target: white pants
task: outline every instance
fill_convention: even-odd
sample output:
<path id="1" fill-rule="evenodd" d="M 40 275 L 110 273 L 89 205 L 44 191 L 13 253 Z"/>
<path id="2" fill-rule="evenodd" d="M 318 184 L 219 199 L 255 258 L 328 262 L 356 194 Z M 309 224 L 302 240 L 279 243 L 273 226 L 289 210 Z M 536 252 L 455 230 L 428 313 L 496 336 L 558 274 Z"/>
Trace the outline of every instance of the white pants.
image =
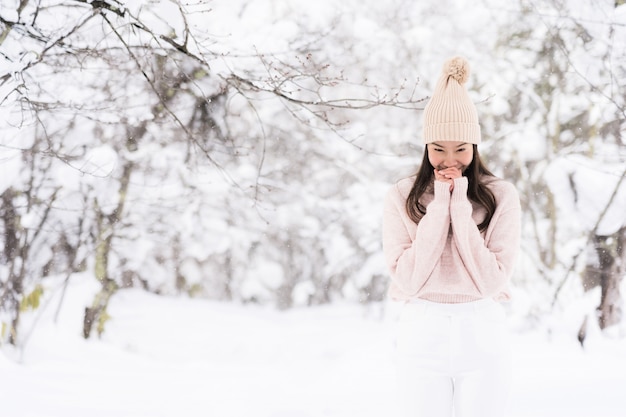
<path id="1" fill-rule="evenodd" d="M 398 319 L 396 338 L 396 359 L 400 399 L 404 417 L 504 417 L 510 383 L 510 347 L 505 324 L 505 312 L 500 304 L 491 299 L 459 304 L 444 304 L 418 300 L 404 305 Z"/>

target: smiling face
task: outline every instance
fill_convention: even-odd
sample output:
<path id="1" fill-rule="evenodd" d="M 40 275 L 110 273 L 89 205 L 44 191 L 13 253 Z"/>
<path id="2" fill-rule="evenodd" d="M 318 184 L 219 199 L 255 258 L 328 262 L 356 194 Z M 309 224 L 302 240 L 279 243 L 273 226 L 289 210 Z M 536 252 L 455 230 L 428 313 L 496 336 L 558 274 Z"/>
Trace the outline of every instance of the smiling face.
<path id="1" fill-rule="evenodd" d="M 448 168 L 458 168 L 463 172 L 471 163 L 473 159 L 473 145 L 469 143 L 454 141 L 442 141 L 440 142 L 432 142 L 427 145 L 428 158 L 431 164 L 435 169 L 440 170 Z"/>

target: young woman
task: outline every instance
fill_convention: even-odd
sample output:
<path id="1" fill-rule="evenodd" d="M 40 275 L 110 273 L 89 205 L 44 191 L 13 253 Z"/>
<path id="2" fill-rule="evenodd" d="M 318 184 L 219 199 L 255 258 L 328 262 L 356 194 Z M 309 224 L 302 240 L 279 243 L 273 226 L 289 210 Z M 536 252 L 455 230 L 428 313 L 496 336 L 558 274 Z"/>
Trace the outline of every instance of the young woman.
<path id="1" fill-rule="evenodd" d="M 477 113 L 464 85 L 469 75 L 468 63 L 463 57 L 455 57 L 445 63 L 436 87 L 424 112 L 423 139 L 425 146 L 424 158 L 416 175 L 400 181 L 393 186 L 386 197 L 383 221 L 383 248 L 391 279 L 389 294 L 393 300 L 403 303 L 397 327 L 396 342 L 400 400 L 406 417 L 504 417 L 510 377 L 509 349 L 505 326 L 505 314 L 500 302 L 509 299 L 509 282 L 520 247 L 520 204 L 517 192 L 513 185 L 495 177 L 481 161 L 478 151 L 481 136 Z"/>

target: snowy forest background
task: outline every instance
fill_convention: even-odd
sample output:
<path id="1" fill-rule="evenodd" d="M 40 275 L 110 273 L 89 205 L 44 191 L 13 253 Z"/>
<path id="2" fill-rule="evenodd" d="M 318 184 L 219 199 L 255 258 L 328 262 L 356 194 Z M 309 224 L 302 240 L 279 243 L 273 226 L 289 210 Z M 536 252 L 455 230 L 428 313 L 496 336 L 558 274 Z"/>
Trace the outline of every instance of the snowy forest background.
<path id="1" fill-rule="evenodd" d="M 575 309 L 571 338 L 591 322 L 619 337 L 624 336 L 622 289 L 626 266 L 626 143 L 626 6 L 623 1 L 495 0 L 466 1 L 350 0 L 346 1 L 232 0 L 226 1 L 2 0 L 0 8 L 0 237 L 0 316 L 2 346 L 23 344 L 36 328 L 42 308 L 59 309 L 69 288 L 89 282 L 75 319 L 84 338 L 107 331 L 109 303 L 130 287 L 148 292 L 287 309 L 340 302 L 375 304 L 384 300 L 388 277 L 381 257 L 380 222 L 383 196 L 391 183 L 414 172 L 422 156 L 420 114 L 446 57 L 464 54 L 473 66 L 468 89 L 477 104 L 483 132 L 482 155 L 493 172 L 517 185 L 523 205 L 523 252 L 512 284 L 527 327 L 540 326 L 555 309 Z"/>
<path id="2" fill-rule="evenodd" d="M 623 415 L 623 389 L 626 372 L 626 321 L 623 316 L 626 267 L 626 143 L 626 3 L 622 0 L 335 1 L 257 0 L 0 0 L 0 408 L 11 417 L 146 417 L 195 416 L 330 417 L 394 415 L 393 330 L 397 306 L 385 299 L 388 280 L 381 253 L 381 217 L 383 196 L 394 181 L 414 173 L 423 153 L 420 136 L 422 111 L 445 59 L 458 54 L 466 55 L 473 69 L 468 87 L 478 109 L 483 132 L 482 155 L 493 172 L 518 186 L 523 209 L 523 251 L 513 281 L 513 300 L 507 305 L 514 342 L 514 382 L 510 417 L 615 417 Z"/>

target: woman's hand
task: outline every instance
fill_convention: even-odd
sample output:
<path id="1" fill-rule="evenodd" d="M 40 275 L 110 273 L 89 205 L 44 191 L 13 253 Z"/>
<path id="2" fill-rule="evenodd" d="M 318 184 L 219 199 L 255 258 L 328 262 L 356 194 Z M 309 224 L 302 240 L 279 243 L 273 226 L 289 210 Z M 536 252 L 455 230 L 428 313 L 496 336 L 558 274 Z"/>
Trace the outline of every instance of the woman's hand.
<path id="1" fill-rule="evenodd" d="M 452 192 L 454 187 L 454 179 L 462 177 L 462 169 L 455 167 L 448 168 L 440 169 L 435 169 L 434 173 L 435 175 L 435 179 L 442 182 L 446 182 L 450 184 L 450 192 Z"/>

